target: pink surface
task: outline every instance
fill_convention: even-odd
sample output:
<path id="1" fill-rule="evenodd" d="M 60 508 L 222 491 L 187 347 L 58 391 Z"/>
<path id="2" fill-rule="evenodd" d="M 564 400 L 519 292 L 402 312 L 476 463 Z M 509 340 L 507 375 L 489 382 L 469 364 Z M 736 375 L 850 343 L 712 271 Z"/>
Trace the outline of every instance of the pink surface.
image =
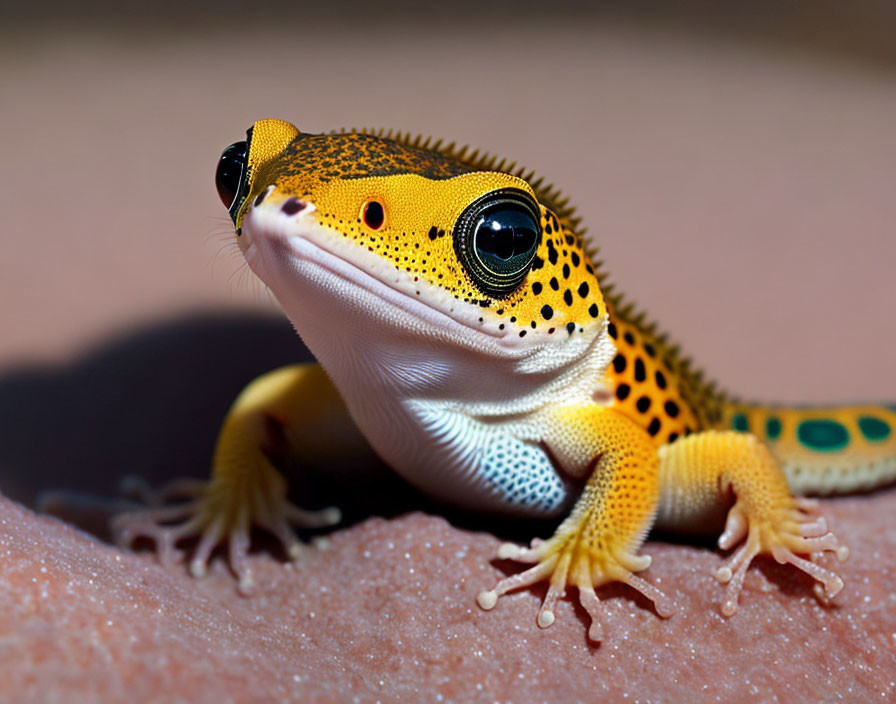
<path id="1" fill-rule="evenodd" d="M 512 567 L 490 563 L 499 541 L 491 535 L 456 529 L 439 517 L 415 512 L 393 520 L 372 519 L 332 534 L 328 549 L 310 548 L 298 564 L 287 565 L 262 552 L 252 558 L 260 586 L 252 598 L 240 598 L 221 560 L 214 563 L 210 577 L 193 581 L 182 566 L 160 567 L 151 555 L 120 552 L 54 520 L 39 517 L 6 500 L 0 501 L 0 696 L 3 701 L 445 701 L 467 702 L 664 701 L 889 701 L 896 693 L 896 603 L 891 555 L 896 547 L 896 490 L 873 496 L 826 501 L 824 510 L 853 551 L 842 572 L 847 585 L 832 608 L 817 603 L 808 580 L 767 560 L 748 573 L 739 613 L 727 620 L 717 613 L 723 590 L 710 575 L 721 559 L 711 550 L 651 542 L 644 549 L 655 561 L 645 575 L 672 597 L 681 611 L 669 620 L 659 619 L 644 600 L 622 587 L 603 588 L 605 642 L 598 648 L 586 642 L 587 616 L 572 600 L 561 601 L 553 627 L 540 631 L 534 623 L 543 588 L 505 597 L 491 613 L 475 605 L 475 593 Z"/>

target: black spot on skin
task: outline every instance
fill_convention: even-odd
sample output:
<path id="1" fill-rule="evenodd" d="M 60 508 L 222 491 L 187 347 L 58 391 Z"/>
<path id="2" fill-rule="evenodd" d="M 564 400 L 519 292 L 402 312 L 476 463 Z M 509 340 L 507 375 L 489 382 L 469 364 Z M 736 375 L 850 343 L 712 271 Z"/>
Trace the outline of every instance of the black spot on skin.
<path id="1" fill-rule="evenodd" d="M 573 236 L 568 234 L 566 235 L 565 236 L 565 241 L 567 245 L 573 245 L 575 240 Z"/>
<path id="2" fill-rule="evenodd" d="M 500 310 L 499 308 L 496 312 L 497 315 L 503 315 L 504 311 L 504 310 L 502 307 Z"/>
<path id="3" fill-rule="evenodd" d="M 548 248 L 548 259 L 552 265 L 556 265 L 558 258 L 558 253 L 554 246 L 552 241 L 548 240 L 547 244 Z"/>
<path id="4" fill-rule="evenodd" d="M 505 329 L 505 325 L 506 324 L 502 323 L 500 324 L 499 325 L 499 330 L 503 330 Z"/>
<path id="5" fill-rule="evenodd" d="M 687 436 L 693 433 L 694 432 L 692 428 L 690 426 L 686 426 L 684 430 L 684 435 Z"/>
<path id="6" fill-rule="evenodd" d="M 630 394 L 631 388 L 628 384 L 622 383 L 617 386 L 616 390 L 616 394 L 617 398 L 621 401 L 625 400 Z"/>
<path id="7" fill-rule="evenodd" d="M 444 237 L 446 233 L 445 230 L 441 229 L 439 230 L 438 231 L 438 237 Z"/>
<path id="8" fill-rule="evenodd" d="M 542 317 L 546 320 L 550 320 L 553 316 L 554 311 L 550 305 L 544 305 L 541 309 L 541 313 Z"/>
<path id="9" fill-rule="evenodd" d="M 586 269 L 588 273 L 593 275 L 594 273 L 593 266 L 592 268 L 591 264 L 586 263 Z"/>
<path id="10" fill-rule="evenodd" d="M 542 289 L 542 284 L 539 282 L 534 282 L 532 286 L 532 291 L 534 295 L 538 295 L 541 293 Z"/>
<path id="11" fill-rule="evenodd" d="M 608 326 L 608 333 L 612 339 L 616 339 L 618 336 L 618 331 L 614 323 L 610 322 Z"/>
<path id="12" fill-rule="evenodd" d="M 580 259 L 579 255 L 575 252 L 574 251 L 571 255 L 571 259 L 573 264 L 573 266 L 578 267 L 580 263 Z"/>
<path id="13" fill-rule="evenodd" d="M 588 312 L 592 318 L 597 318 L 599 314 L 599 309 L 597 305 L 593 303 L 589 306 Z"/>
<path id="14" fill-rule="evenodd" d="M 567 306 L 573 305 L 572 304 L 573 300 L 571 291 L 568 289 L 566 289 L 563 295 L 564 302 L 565 302 Z"/>
<path id="15" fill-rule="evenodd" d="M 515 323 L 517 319 L 516 316 L 511 316 L 510 321 L 511 323 Z"/>
<path id="16" fill-rule="evenodd" d="M 667 389 L 667 382 L 665 376 L 661 370 L 657 370 L 655 373 L 655 378 L 657 386 L 661 389 Z"/>
<path id="17" fill-rule="evenodd" d="M 551 327 L 548 331 L 549 334 L 553 334 L 555 332 L 555 328 Z"/>
<path id="18" fill-rule="evenodd" d="M 655 348 L 649 343 L 644 343 L 644 349 L 647 355 L 652 358 L 655 358 L 656 354 Z"/>
<path id="19" fill-rule="evenodd" d="M 621 373 L 625 370 L 626 366 L 626 359 L 621 353 L 617 353 L 612 362 L 614 370 L 617 374 Z"/>
<path id="20" fill-rule="evenodd" d="M 624 339 L 629 345 L 633 345 L 635 344 L 635 340 L 634 335 L 630 332 L 626 332 L 624 335 Z"/>
<path id="21" fill-rule="evenodd" d="M 428 236 L 430 240 L 435 240 L 438 236 L 438 228 L 434 226 L 432 226 L 428 233 Z"/>
<path id="22" fill-rule="evenodd" d="M 288 215 L 295 215 L 306 207 L 305 203 L 301 201 L 296 197 L 292 197 L 285 201 L 281 207 L 282 212 Z"/>
<path id="23" fill-rule="evenodd" d="M 574 322 L 571 322 L 567 323 L 566 328 L 568 332 L 570 335 L 574 332 L 576 325 Z"/>
<path id="24" fill-rule="evenodd" d="M 673 432 L 669 434 L 668 439 L 668 443 L 672 443 L 676 440 L 677 440 L 679 436 L 677 432 Z"/>
<path id="25" fill-rule="evenodd" d="M 531 321 L 531 328 L 534 329 L 536 328 L 536 321 L 532 320 L 534 321 Z"/>
<path id="26" fill-rule="evenodd" d="M 265 189 L 260 192 L 254 201 L 254 206 L 256 207 L 260 206 L 266 197 L 270 189 Z"/>
<path id="27" fill-rule="evenodd" d="M 542 268 L 544 264 L 544 260 L 537 256 L 535 256 L 532 262 L 531 266 L 531 270 L 538 270 Z"/>
<path id="28" fill-rule="evenodd" d="M 521 338 L 525 336 L 527 332 L 526 330 L 521 330 L 519 333 L 519 337 L 521 337 Z"/>
<path id="29" fill-rule="evenodd" d="M 659 433 L 661 426 L 660 420 L 658 418 L 654 417 L 647 428 L 647 432 L 653 437 L 654 437 Z"/>
<path id="30" fill-rule="evenodd" d="M 636 405 L 637 410 L 641 413 L 646 413 L 649 409 L 651 405 L 651 399 L 647 396 L 642 396 L 637 400 Z"/>
<path id="31" fill-rule="evenodd" d="M 569 265 L 565 263 L 563 266 L 562 271 L 563 277 L 568 280 L 570 273 L 570 269 Z"/>
<path id="32" fill-rule="evenodd" d="M 560 290 L 559 289 L 559 283 L 556 277 L 552 277 L 549 282 L 549 284 L 554 291 Z"/>
<path id="33" fill-rule="evenodd" d="M 551 225 L 550 224 L 546 224 L 545 229 L 545 233 L 549 235 L 552 234 L 553 230 Z"/>
<path id="34" fill-rule="evenodd" d="M 634 366 L 634 377 L 636 381 L 641 382 L 645 381 L 646 377 L 646 372 L 645 367 L 643 362 L 640 358 L 636 358 Z"/>
<path id="35" fill-rule="evenodd" d="M 586 282 L 582 282 L 579 287 L 577 292 L 581 298 L 586 298 L 589 292 L 589 287 Z"/>
<path id="36" fill-rule="evenodd" d="M 671 418 L 677 417 L 680 411 L 679 407 L 676 402 L 672 400 L 667 400 L 664 405 L 664 408 L 667 414 Z"/>

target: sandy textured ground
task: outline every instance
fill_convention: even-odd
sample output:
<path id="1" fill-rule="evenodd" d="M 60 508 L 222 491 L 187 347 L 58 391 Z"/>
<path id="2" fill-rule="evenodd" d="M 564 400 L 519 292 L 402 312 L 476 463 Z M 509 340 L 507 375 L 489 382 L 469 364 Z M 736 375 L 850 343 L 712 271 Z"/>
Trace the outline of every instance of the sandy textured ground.
<path id="1" fill-rule="evenodd" d="M 191 29 L 78 24 L 0 24 L 0 131 L 4 136 L 0 191 L 0 493 L 32 506 L 39 491 L 61 487 L 110 496 L 120 476 L 139 473 L 153 481 L 205 473 L 217 425 L 232 397 L 254 375 L 304 354 L 291 331 L 226 250 L 230 229 L 211 182 L 219 152 L 259 117 L 284 117 L 312 132 L 361 123 L 425 132 L 490 149 L 534 167 L 572 196 L 622 288 L 635 296 L 717 378 L 736 393 L 771 401 L 896 400 L 893 366 L 896 239 L 896 77 L 892 70 L 767 46 L 572 17 L 547 21 L 516 12 L 471 21 L 370 23 L 296 13 L 246 26 L 239 13 L 225 30 L 197 14 Z M 650 543 L 650 577 L 673 595 L 683 612 L 666 622 L 621 589 L 607 589 L 606 643 L 588 646 L 584 613 L 566 600 L 548 632 L 534 626 L 541 590 L 523 591 L 487 614 L 477 610 L 475 592 L 512 567 L 489 563 L 500 536 L 524 538 L 525 529 L 450 515 L 386 479 L 366 485 L 331 476 L 316 500 L 325 504 L 348 492 L 355 500 L 352 526 L 334 532 L 328 552 L 310 551 L 299 567 L 287 567 L 262 549 L 254 559 L 265 584 L 252 599 L 238 598 L 221 563 L 200 583 L 144 554 L 124 553 L 3 499 L 0 503 L 0 701 L 484 701 L 787 701 L 886 701 L 896 697 L 896 582 L 890 563 L 896 547 L 896 494 L 892 491 L 827 503 L 834 526 L 853 550 L 836 609 L 820 608 L 805 581 L 767 562 L 750 572 L 740 614 L 726 622 L 716 612 L 722 592 L 709 574 L 722 558 L 710 549 Z M 69 516 L 101 533 L 99 516 L 86 505 Z"/>
<path id="2" fill-rule="evenodd" d="M 606 641 L 598 648 L 586 641 L 587 615 L 570 600 L 561 602 L 554 627 L 539 631 L 534 620 L 543 590 L 525 591 L 502 601 L 493 612 L 481 612 L 474 602 L 476 592 L 513 567 L 488 563 L 499 542 L 493 535 L 454 527 L 441 517 L 414 512 L 391 520 L 373 518 L 332 534 L 328 550 L 310 548 L 298 565 L 286 565 L 264 553 L 252 558 L 261 585 L 252 598 L 237 597 L 230 575 L 219 560 L 209 577 L 196 582 L 177 566 L 162 569 L 150 555 L 121 552 L 52 519 L 37 516 L 3 499 L 0 509 L 0 702 L 92 701 L 498 702 L 889 701 L 896 693 L 896 576 L 890 558 L 896 548 L 896 490 L 878 495 L 827 502 L 824 508 L 854 552 L 842 569 L 847 585 L 834 607 L 822 607 L 812 595 L 809 581 L 767 560 L 749 573 L 739 613 L 727 621 L 717 613 L 722 590 L 709 574 L 721 558 L 709 550 L 651 542 L 644 549 L 655 557 L 647 576 L 675 600 L 681 612 L 667 621 L 657 617 L 643 600 L 622 588 L 604 588 Z"/>

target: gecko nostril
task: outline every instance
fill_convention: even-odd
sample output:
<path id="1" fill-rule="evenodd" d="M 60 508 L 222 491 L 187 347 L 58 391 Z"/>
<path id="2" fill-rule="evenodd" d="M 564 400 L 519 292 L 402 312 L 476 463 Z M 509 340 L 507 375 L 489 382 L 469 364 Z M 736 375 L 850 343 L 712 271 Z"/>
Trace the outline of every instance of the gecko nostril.
<path id="1" fill-rule="evenodd" d="M 297 197 L 292 197 L 285 201 L 281 207 L 282 212 L 288 215 L 293 215 L 301 211 L 306 207 L 307 203 L 298 199 Z"/>
<path id="2" fill-rule="evenodd" d="M 260 206 L 270 192 L 272 187 L 268 187 L 262 191 L 257 196 L 254 201 L 254 207 Z"/>

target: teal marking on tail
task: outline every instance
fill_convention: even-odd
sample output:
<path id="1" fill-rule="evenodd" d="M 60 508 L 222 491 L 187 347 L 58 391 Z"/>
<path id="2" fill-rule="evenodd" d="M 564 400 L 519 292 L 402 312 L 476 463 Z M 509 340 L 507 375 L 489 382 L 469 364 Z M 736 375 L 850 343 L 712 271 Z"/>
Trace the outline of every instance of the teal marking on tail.
<path id="1" fill-rule="evenodd" d="M 731 424 L 733 429 L 742 432 L 749 432 L 749 427 L 748 420 L 746 415 L 742 413 L 737 413 L 732 416 Z"/>
<path id="2" fill-rule="evenodd" d="M 800 422 L 797 429 L 797 436 L 800 443 L 809 449 L 821 452 L 834 452 L 845 448 L 849 443 L 850 436 L 847 428 L 840 423 L 830 419 L 812 419 Z"/>
<path id="3" fill-rule="evenodd" d="M 778 439 L 780 437 L 782 430 L 782 425 L 780 421 L 777 417 L 771 416 L 766 420 L 766 434 L 768 439 L 773 441 Z"/>
<path id="4" fill-rule="evenodd" d="M 887 439 L 891 434 L 891 428 L 889 424 L 880 418 L 873 416 L 863 415 L 858 418 L 858 423 L 860 430 L 867 440 L 871 442 L 881 442 Z"/>

